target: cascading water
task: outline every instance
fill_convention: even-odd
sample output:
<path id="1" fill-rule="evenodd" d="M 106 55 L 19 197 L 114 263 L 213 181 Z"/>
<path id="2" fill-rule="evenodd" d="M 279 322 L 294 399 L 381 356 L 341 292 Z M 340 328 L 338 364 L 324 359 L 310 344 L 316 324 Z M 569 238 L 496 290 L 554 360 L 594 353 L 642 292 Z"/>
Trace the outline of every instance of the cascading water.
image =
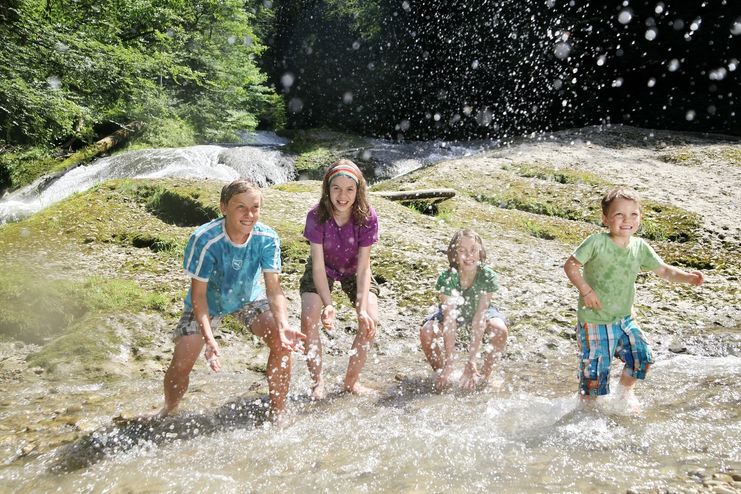
<path id="1" fill-rule="evenodd" d="M 97 184 L 109 179 L 122 178 L 159 178 L 168 177 L 199 178 L 229 181 L 241 176 L 249 177 L 261 186 L 289 181 L 296 177 L 292 159 L 277 149 L 269 147 L 244 146 L 228 148 L 212 145 L 203 145 L 184 148 L 174 148 L 133 151 L 97 160 L 90 165 L 77 167 L 56 179 L 38 182 L 10 194 L 0 201 L 0 223 L 16 220 L 40 210 L 77 192 L 84 191 Z"/>
<path id="2" fill-rule="evenodd" d="M 297 178 L 292 156 L 279 150 L 286 141 L 271 132 L 258 132 L 243 136 L 244 145 L 228 147 L 213 145 L 205 145 L 181 148 L 152 149 L 133 151 L 99 159 L 89 165 L 77 167 L 56 178 L 43 178 L 0 199 L 0 224 L 21 219 L 78 192 L 82 192 L 108 179 L 125 178 L 163 178 L 167 177 L 198 178 L 229 181 L 239 177 L 248 177 L 261 186 L 283 183 Z M 360 161 L 373 164 L 363 170 L 370 182 L 408 173 L 421 167 L 447 159 L 473 155 L 499 146 L 498 140 L 459 142 L 394 142 L 375 139 L 369 141 L 369 147 L 353 151 Z"/>

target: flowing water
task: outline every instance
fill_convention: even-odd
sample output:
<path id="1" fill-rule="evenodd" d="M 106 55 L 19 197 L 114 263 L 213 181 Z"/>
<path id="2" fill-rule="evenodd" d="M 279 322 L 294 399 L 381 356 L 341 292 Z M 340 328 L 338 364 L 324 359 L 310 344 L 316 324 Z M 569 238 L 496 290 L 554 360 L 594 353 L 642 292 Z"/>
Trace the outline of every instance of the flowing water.
<path id="1" fill-rule="evenodd" d="M 249 177 L 261 186 L 283 183 L 297 178 L 293 157 L 280 150 L 287 142 L 272 132 L 257 132 L 244 134 L 242 145 L 231 146 L 206 145 L 178 148 L 137 150 L 99 159 L 88 165 L 74 168 L 59 177 L 43 177 L 30 185 L 0 198 L 0 224 L 21 219 L 78 192 L 84 191 L 108 179 L 123 178 L 153 178 L 176 177 L 220 180 L 227 182 L 239 177 Z M 439 161 L 475 154 L 498 146 L 499 142 L 494 140 L 459 143 L 438 141 L 397 143 L 375 139 L 368 142 L 369 146 L 358 151 L 359 157 L 372 165 L 364 170 L 369 180 L 373 181 L 400 175 Z"/>
<path id="2" fill-rule="evenodd" d="M 265 397 L 244 392 L 245 375 L 227 370 L 220 376 L 196 371 L 180 415 L 143 425 L 111 426 L 110 415 L 99 411 L 86 418 L 98 426 L 89 436 L 35 457 L 8 459 L 0 469 L 0 492 L 425 492 L 617 492 L 699 487 L 700 472 L 741 469 L 741 438 L 738 340 L 732 346 L 737 353 L 719 357 L 665 354 L 637 390 L 643 408 L 638 416 L 629 414 L 615 397 L 600 400 L 595 407 L 582 407 L 575 395 L 574 355 L 546 355 L 538 361 L 505 362 L 497 387 L 470 394 L 433 394 L 421 353 L 411 341 L 396 341 L 370 359 L 364 374 L 366 383 L 381 391 L 377 397 L 356 397 L 334 394 L 319 404 L 305 401 L 308 379 L 304 363 L 297 360 L 292 385 L 291 424 L 279 431 L 264 422 Z M 100 386 L 81 386 L 59 383 L 51 394 L 42 388 L 22 390 L 20 400 L 31 410 L 53 406 L 48 401 L 95 403 L 87 409 L 107 409 L 105 403 L 114 402 L 135 410 L 146 410 L 161 394 L 161 382 L 149 380 Z M 343 357 L 328 358 L 324 373 L 331 382 L 340 380 L 347 358 Z M 3 418 L 23 412 L 3 409 Z M 26 410 L 27 420 L 31 423 L 34 412 Z"/>

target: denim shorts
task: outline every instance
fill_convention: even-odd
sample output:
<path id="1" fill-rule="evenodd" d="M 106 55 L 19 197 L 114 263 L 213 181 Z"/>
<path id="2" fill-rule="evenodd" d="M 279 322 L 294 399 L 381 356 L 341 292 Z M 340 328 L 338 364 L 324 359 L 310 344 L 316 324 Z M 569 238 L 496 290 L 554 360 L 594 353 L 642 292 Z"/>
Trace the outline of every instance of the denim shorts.
<path id="1" fill-rule="evenodd" d="M 470 342 L 471 334 L 471 321 L 467 321 L 462 318 L 457 318 L 458 330 L 456 336 L 456 343 L 459 345 L 464 345 Z M 485 322 L 491 319 L 500 319 L 506 326 L 507 322 L 505 316 L 493 305 L 489 305 L 484 318 Z M 423 321 L 423 325 L 430 321 L 441 323 L 443 319 L 443 313 L 442 306 L 438 305 Z"/>
<path id="2" fill-rule="evenodd" d="M 256 318 L 265 312 L 269 311 L 270 307 L 267 299 L 260 299 L 248 303 L 240 309 L 232 314 L 244 327 L 249 329 Z M 181 337 L 201 333 L 198 324 L 194 319 L 194 314 L 191 308 L 184 308 L 182 315 L 175 328 L 173 335 L 173 341 Z M 220 324 L 223 316 L 211 316 L 210 321 L 212 331 L 216 330 Z"/>
<path id="3" fill-rule="evenodd" d="M 610 391 L 610 366 L 614 356 L 620 358 L 625 364 L 623 372 L 632 377 L 643 380 L 650 364 L 654 363 L 652 352 L 642 332 L 631 316 L 627 316 L 617 321 L 609 324 L 602 324 L 578 322 L 577 327 L 577 339 L 580 349 L 579 373 L 580 389 L 581 394 L 596 396 L 607 395 Z M 588 389 L 588 382 L 598 380 L 599 388 Z"/>

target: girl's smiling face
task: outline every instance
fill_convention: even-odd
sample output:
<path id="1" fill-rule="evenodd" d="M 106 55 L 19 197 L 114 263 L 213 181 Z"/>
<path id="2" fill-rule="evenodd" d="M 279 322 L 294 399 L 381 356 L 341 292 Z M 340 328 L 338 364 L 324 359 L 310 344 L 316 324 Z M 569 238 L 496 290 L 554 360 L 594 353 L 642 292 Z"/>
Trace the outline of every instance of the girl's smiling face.
<path id="1" fill-rule="evenodd" d="M 466 235 L 460 238 L 456 247 L 456 253 L 458 266 L 458 270 L 462 272 L 468 272 L 476 270 L 481 261 L 481 249 L 475 238 Z"/>
<path id="2" fill-rule="evenodd" d="M 329 187 L 330 199 L 335 213 L 343 217 L 349 215 L 352 211 L 352 206 L 354 205 L 357 193 L 357 183 L 351 178 L 343 175 L 339 175 L 332 179 Z"/>

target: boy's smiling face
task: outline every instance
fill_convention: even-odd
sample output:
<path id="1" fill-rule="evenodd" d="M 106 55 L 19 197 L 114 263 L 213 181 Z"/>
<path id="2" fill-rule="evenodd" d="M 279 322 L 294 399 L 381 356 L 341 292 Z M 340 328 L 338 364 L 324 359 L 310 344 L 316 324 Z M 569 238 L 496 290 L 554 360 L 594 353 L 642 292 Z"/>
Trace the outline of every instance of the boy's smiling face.
<path id="1" fill-rule="evenodd" d="M 639 204 L 633 200 L 621 198 L 616 198 L 610 205 L 607 214 L 603 214 L 602 221 L 607 226 L 610 236 L 614 239 L 628 239 L 639 229 L 641 221 L 641 213 Z"/>
<path id="2" fill-rule="evenodd" d="M 262 203 L 262 197 L 261 192 L 255 190 L 251 190 L 231 196 L 227 204 L 221 203 L 220 206 L 221 211 L 225 218 L 225 225 L 227 234 L 232 241 L 236 243 L 244 243 L 249 236 L 254 225 L 259 220 Z"/>

